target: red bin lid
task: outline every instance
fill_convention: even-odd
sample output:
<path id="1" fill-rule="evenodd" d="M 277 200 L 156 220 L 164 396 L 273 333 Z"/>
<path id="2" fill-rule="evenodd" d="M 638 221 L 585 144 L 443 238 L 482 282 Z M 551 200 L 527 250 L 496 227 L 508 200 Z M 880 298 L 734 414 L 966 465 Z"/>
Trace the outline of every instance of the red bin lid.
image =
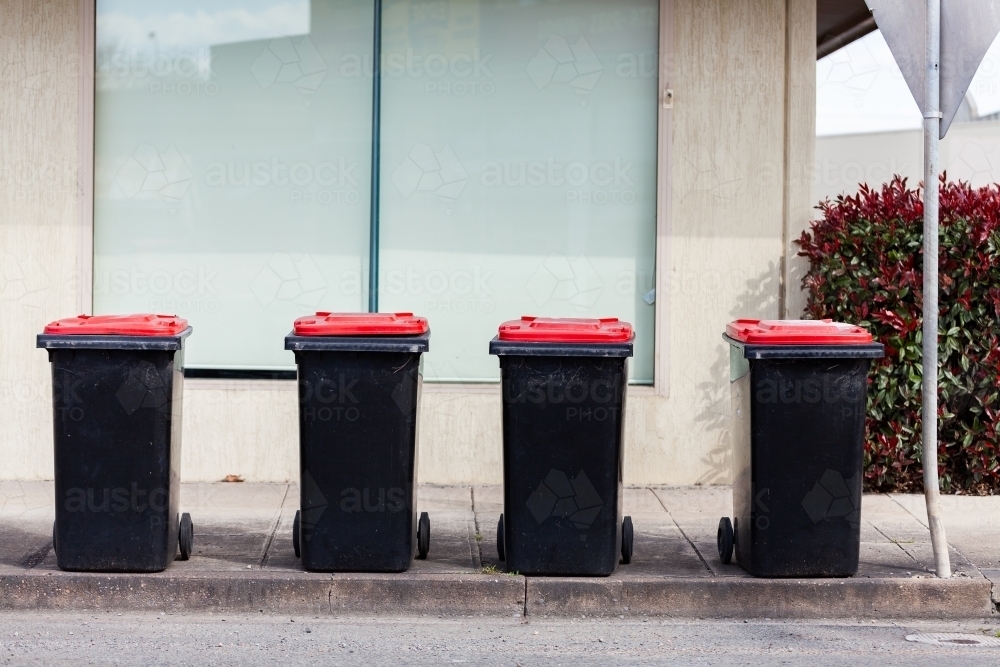
<path id="1" fill-rule="evenodd" d="M 44 334 L 57 335 L 115 335 L 138 336 L 176 336 L 188 328 L 188 320 L 172 315 L 142 313 L 125 315 L 80 315 L 76 317 L 62 319 L 49 323 L 44 329 Z"/>
<path id="2" fill-rule="evenodd" d="M 415 316 L 411 313 L 342 313 L 318 312 L 314 315 L 301 317 L 294 321 L 293 333 L 298 336 L 369 336 L 392 335 L 419 335 L 427 332 L 429 328 L 427 319 Z"/>
<path id="3" fill-rule="evenodd" d="M 631 341 L 634 335 L 632 325 L 626 322 L 621 322 L 616 318 L 589 319 L 585 318 L 548 318 L 528 316 L 523 316 L 518 320 L 507 321 L 500 325 L 498 335 L 499 339 L 505 341 L 563 343 L 618 343 Z"/>
<path id="4" fill-rule="evenodd" d="M 782 345 L 847 345 L 868 344 L 873 341 L 872 335 L 862 327 L 845 323 L 835 322 L 829 319 L 819 320 L 771 320 L 739 319 L 727 325 L 726 334 L 731 338 L 749 344 Z"/>

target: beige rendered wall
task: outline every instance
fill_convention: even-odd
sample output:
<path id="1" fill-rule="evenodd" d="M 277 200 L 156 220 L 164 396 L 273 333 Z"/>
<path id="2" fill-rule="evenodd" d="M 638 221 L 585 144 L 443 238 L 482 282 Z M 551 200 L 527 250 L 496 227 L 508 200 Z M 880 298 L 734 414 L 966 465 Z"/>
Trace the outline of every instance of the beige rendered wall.
<path id="1" fill-rule="evenodd" d="M 77 183 L 78 145 L 78 23 L 77 0 L 5 0 L 0 3 L 0 478 L 52 478 L 51 391 L 46 353 L 34 347 L 34 338 L 46 321 L 77 311 L 78 233 Z"/>
<path id="2" fill-rule="evenodd" d="M 728 355 L 720 337 L 726 323 L 736 317 L 775 317 L 797 297 L 789 286 L 782 251 L 808 218 L 809 180 L 796 175 L 812 166 L 815 69 L 815 0 L 760 0 L 749 4 L 722 0 L 662 0 L 671 28 L 665 36 L 665 85 L 674 91 L 673 108 L 661 110 L 661 144 L 667 152 L 661 179 L 663 202 L 658 244 L 658 386 L 632 390 L 627 407 L 625 483 L 633 484 L 708 484 L 729 482 Z M 45 355 L 34 348 L 34 336 L 48 320 L 76 311 L 80 297 L 74 277 L 88 239 L 77 223 L 78 75 L 74 58 L 78 50 L 78 1 L 46 2 L 8 0 L 0 4 L 0 48 L 6 72 L 0 86 L 0 168 L 17 163 L 31 169 L 58 162 L 60 178 L 40 185 L 0 182 L 0 332 L 0 478 L 51 478 L 51 402 Z M 183 478 L 212 481 L 234 473 L 256 482 L 297 478 L 296 393 L 292 382 L 241 382 L 189 379 L 185 384 Z M 426 386 L 422 398 L 419 437 L 421 482 L 501 482 L 501 431 L 498 387 Z M 29 192 L 61 191 L 52 204 Z"/>
<path id="3" fill-rule="evenodd" d="M 781 297 L 783 227 L 785 223 L 787 166 L 786 142 L 789 130 L 788 106 L 813 105 L 814 88 L 789 87 L 788 54 L 806 59 L 802 66 L 815 69 L 815 58 L 804 54 L 815 41 L 815 20 L 808 2 L 776 0 L 747 3 L 678 0 L 674 5 L 673 48 L 671 80 L 673 91 L 671 168 L 668 253 L 658 259 L 670 268 L 662 274 L 659 292 L 668 314 L 667 330 L 659 332 L 666 344 L 669 396 L 639 396 L 629 403 L 625 479 L 628 483 L 709 484 L 730 481 L 728 350 L 720 338 L 726 323 L 737 317 L 778 317 Z M 790 46 L 788 37 L 804 42 Z"/>
<path id="4" fill-rule="evenodd" d="M 799 249 L 795 242 L 815 217 L 814 169 L 816 146 L 816 48 L 815 43 L 816 21 L 816 2 L 801 0 L 788 0 L 787 51 L 786 143 L 785 236 L 784 240 L 785 252 L 782 317 L 792 319 L 803 316 L 807 298 L 801 286 L 803 277 L 808 269 L 808 260 L 797 255 Z"/>

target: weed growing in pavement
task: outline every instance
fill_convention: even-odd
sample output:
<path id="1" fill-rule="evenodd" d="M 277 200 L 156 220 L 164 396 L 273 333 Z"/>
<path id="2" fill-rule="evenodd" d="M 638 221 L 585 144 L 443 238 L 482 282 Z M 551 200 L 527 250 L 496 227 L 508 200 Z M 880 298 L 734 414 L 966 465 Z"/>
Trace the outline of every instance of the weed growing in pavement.
<path id="1" fill-rule="evenodd" d="M 512 571 L 508 572 L 501 569 L 496 566 L 491 564 L 484 566 L 480 569 L 480 574 L 491 575 L 496 575 L 519 576 L 520 573 L 516 571 Z"/>

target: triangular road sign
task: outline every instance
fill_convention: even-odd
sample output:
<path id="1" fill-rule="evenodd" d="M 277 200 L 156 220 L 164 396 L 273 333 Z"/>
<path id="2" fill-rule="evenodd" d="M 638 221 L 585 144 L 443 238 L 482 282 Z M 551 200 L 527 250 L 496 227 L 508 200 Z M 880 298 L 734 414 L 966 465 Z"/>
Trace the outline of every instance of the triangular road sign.
<path id="1" fill-rule="evenodd" d="M 940 138 L 946 134 L 986 53 L 1000 30 L 1000 0 L 941 0 L 941 51 L 940 110 L 942 114 Z M 925 112 L 925 69 L 926 3 L 922 0 L 865 0 L 874 17 L 875 21 L 888 45 L 919 108 Z"/>

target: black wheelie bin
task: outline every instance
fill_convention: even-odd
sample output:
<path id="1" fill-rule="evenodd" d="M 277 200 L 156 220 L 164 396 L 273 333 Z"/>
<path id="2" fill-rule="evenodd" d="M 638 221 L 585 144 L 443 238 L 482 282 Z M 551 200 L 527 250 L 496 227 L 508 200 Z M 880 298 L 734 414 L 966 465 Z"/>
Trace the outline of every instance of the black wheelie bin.
<path id="1" fill-rule="evenodd" d="M 430 334 L 427 319 L 407 313 L 320 313 L 295 320 L 293 331 L 285 338 L 285 349 L 294 351 L 298 372 L 300 449 L 300 507 L 293 524 L 293 546 L 306 571 L 336 572 L 341 571 L 400 572 L 410 568 L 414 555 L 424 559 L 429 551 L 430 523 L 426 512 L 417 515 L 416 471 L 417 467 L 417 416 L 422 379 L 421 354 L 428 351 Z"/>
<path id="2" fill-rule="evenodd" d="M 192 331 L 185 320 L 169 315 L 137 314 L 127 315 L 80 316 L 51 322 L 37 338 L 37 347 L 46 349 L 51 363 L 53 389 L 55 485 L 56 502 L 53 544 L 59 568 L 73 571 L 150 572 L 163 571 L 177 555 L 187 561 L 193 546 L 193 526 L 189 514 L 178 515 L 179 498 L 184 351 L 184 340 Z"/>
<path id="3" fill-rule="evenodd" d="M 883 357 L 883 347 L 862 327 L 825 320 L 737 320 L 728 325 L 724 338 L 730 349 L 731 429 L 733 452 L 733 519 L 722 517 L 717 531 L 719 555 L 723 563 L 730 562 L 734 549 L 739 564 L 752 575 L 763 577 L 847 577 L 857 573 L 859 560 L 862 477 L 868 374 L 872 360 Z"/>
<path id="4" fill-rule="evenodd" d="M 613 318 L 598 319 L 540 318 L 526 316 L 500 325 L 498 334 L 490 343 L 490 354 L 499 356 L 502 384 L 504 508 L 497 529 L 498 557 L 505 561 L 507 570 L 527 575 L 609 576 L 620 562 L 631 562 L 633 542 L 631 517 L 622 518 L 622 481 L 624 418 L 628 359 L 633 353 L 634 334 L 631 325 Z"/>

